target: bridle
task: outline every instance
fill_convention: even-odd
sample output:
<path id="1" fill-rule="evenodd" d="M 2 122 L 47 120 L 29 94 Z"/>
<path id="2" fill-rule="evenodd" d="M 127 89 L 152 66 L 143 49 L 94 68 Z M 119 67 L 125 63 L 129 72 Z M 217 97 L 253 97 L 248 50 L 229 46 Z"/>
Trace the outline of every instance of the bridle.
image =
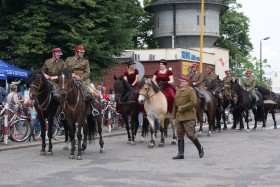
<path id="1" fill-rule="evenodd" d="M 34 87 L 36 90 L 35 94 L 33 95 L 35 95 L 35 99 L 37 103 L 40 110 L 46 110 L 50 104 L 51 100 L 51 93 L 48 93 L 47 97 L 42 103 L 41 105 L 38 99 L 38 96 L 43 93 L 44 89 L 42 89 L 43 82 L 42 81 L 42 76 L 39 74 L 37 74 L 35 79 L 36 80 L 38 79 L 37 75 L 38 77 L 39 75 L 39 85 L 38 86 L 34 84 L 31 84 L 30 87 Z M 46 106 L 44 107 L 43 107 L 44 105 Z M 41 90 L 43 91 L 38 91 Z M 48 104 L 46 105 L 44 104 Z"/>
<path id="2" fill-rule="evenodd" d="M 115 96 L 118 96 L 122 101 L 121 103 L 121 101 L 117 103 L 123 105 L 127 104 L 134 103 L 137 101 L 132 101 L 122 102 L 124 101 L 125 101 L 131 91 L 130 90 L 123 96 L 125 90 L 126 89 L 122 88 L 121 91 L 120 95 L 119 93 L 115 93 Z M 115 91 L 120 90 L 119 88 L 121 87 L 125 87 L 124 86 L 124 85 L 123 81 L 119 80 L 116 81 L 120 81 L 122 85 L 122 86 L 119 84 L 117 85 Z"/>
<path id="3" fill-rule="evenodd" d="M 151 85 L 150 84 L 146 82 L 144 86 L 143 86 L 146 91 L 146 93 L 144 94 L 138 94 L 144 96 L 145 99 L 147 100 L 151 98 L 158 93 L 156 91 L 153 95 L 149 96 L 149 92 Z"/>
<path id="4" fill-rule="evenodd" d="M 74 107 L 71 107 L 68 102 L 67 99 L 68 95 L 74 90 L 75 82 L 75 81 L 73 78 L 70 83 L 70 86 L 71 84 L 70 89 L 66 90 L 65 87 L 65 77 L 64 73 L 61 74 L 62 82 L 62 88 L 63 90 L 60 89 L 61 94 L 64 90 L 65 93 L 64 94 L 66 95 L 65 99 L 62 99 L 63 103 L 63 109 L 67 106 L 72 112 L 76 110 L 78 103 L 80 99 L 80 90 L 78 87 L 78 96 L 75 104 Z"/>

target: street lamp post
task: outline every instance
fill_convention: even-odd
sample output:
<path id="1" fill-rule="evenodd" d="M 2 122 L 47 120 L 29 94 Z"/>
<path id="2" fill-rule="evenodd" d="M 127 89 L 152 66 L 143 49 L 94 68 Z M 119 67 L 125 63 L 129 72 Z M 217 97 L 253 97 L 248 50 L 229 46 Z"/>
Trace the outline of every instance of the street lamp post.
<path id="1" fill-rule="evenodd" d="M 270 39 L 270 37 L 266 37 L 260 40 L 260 80 L 262 83 L 262 40 L 266 40 Z"/>

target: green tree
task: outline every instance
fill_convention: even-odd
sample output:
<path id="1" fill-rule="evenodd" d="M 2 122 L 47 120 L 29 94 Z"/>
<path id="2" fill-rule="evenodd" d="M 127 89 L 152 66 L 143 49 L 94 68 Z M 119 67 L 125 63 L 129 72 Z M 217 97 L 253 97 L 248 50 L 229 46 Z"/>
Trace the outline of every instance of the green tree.
<path id="1" fill-rule="evenodd" d="M 117 63 L 113 61 L 113 55 L 119 55 L 126 49 L 137 45 L 133 40 L 137 33 L 135 27 L 140 21 L 138 18 L 141 13 L 140 8 L 140 3 L 136 0 L 116 0 L 112 1 L 96 0 L 82 0 L 78 1 L 68 0 L 55 0 L 51 1 L 45 0 L 10 0 L 0 5 L 0 44 L 0 55 L 2 59 L 23 68 L 29 68 L 32 66 L 36 68 L 41 67 L 45 60 L 50 57 L 50 52 L 52 48 L 61 47 L 65 57 L 73 55 L 73 48 L 78 44 L 84 44 L 86 51 L 85 55 L 90 61 L 92 76 L 97 77 L 102 75 L 106 69 L 111 67 Z M 137 10 L 137 15 L 133 12 Z"/>
<path id="2" fill-rule="evenodd" d="M 220 2 L 228 6 L 229 9 L 221 13 L 220 20 L 220 32 L 221 38 L 216 41 L 215 45 L 219 47 L 225 48 L 229 50 L 229 60 L 230 68 L 234 70 L 238 67 L 243 66 L 248 67 L 252 67 L 253 64 L 250 61 L 250 52 L 252 51 L 253 47 L 249 37 L 249 22 L 250 22 L 249 18 L 245 16 L 243 12 L 236 11 L 243 6 L 234 0 L 219 0 Z"/>

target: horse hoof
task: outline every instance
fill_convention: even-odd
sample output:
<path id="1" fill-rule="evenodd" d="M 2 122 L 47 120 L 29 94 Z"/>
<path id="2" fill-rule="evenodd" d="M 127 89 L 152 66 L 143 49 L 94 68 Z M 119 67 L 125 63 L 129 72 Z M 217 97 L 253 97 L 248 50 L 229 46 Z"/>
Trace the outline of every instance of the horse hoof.
<path id="1" fill-rule="evenodd" d="M 177 145 L 176 139 L 175 141 L 174 139 L 171 143 L 171 145 Z"/>
<path id="2" fill-rule="evenodd" d="M 158 147 L 164 147 L 164 143 L 159 143 Z"/>
<path id="3" fill-rule="evenodd" d="M 127 144 L 131 144 L 131 140 L 129 140 L 128 139 Z"/>
<path id="4" fill-rule="evenodd" d="M 232 126 L 231 129 L 236 129 L 236 127 L 234 126 Z"/>
<path id="5" fill-rule="evenodd" d="M 76 160 L 82 160 L 82 156 L 77 156 Z"/>
<path id="6" fill-rule="evenodd" d="M 148 148 L 153 148 L 154 146 L 154 144 L 150 144 L 149 143 Z"/>
<path id="7" fill-rule="evenodd" d="M 75 155 L 69 155 L 69 159 L 75 159 Z"/>
<path id="8" fill-rule="evenodd" d="M 131 145 L 136 145 L 135 141 L 131 141 Z"/>
<path id="9" fill-rule="evenodd" d="M 209 138 L 212 134 L 212 132 L 210 130 L 208 133 Z"/>
<path id="10" fill-rule="evenodd" d="M 53 156 L 53 152 L 48 152 L 47 151 L 46 156 Z"/>
<path id="11" fill-rule="evenodd" d="M 46 156 L 46 152 L 40 152 L 40 156 Z"/>
<path id="12" fill-rule="evenodd" d="M 202 135 L 202 132 L 200 130 L 197 135 L 199 137 L 203 136 Z"/>
<path id="13" fill-rule="evenodd" d="M 274 128 L 275 129 L 277 129 L 276 125 Z"/>
<path id="14" fill-rule="evenodd" d="M 70 149 L 66 146 L 61 149 L 63 150 L 68 150 Z"/>
<path id="15" fill-rule="evenodd" d="M 100 153 L 104 153 L 105 151 L 105 149 L 104 148 L 100 148 Z"/>
<path id="16" fill-rule="evenodd" d="M 144 139 L 142 137 L 139 141 L 139 143 L 143 143 L 144 141 Z"/>

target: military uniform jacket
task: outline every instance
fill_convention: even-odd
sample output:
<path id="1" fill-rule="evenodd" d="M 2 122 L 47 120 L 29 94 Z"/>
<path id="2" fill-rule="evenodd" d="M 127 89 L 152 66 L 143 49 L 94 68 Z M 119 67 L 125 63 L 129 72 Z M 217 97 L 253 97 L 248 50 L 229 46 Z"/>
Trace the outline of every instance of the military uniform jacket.
<path id="1" fill-rule="evenodd" d="M 256 84 L 256 81 L 253 75 L 252 75 L 248 77 L 246 77 L 243 81 L 243 85 L 246 91 L 251 91 L 255 88 Z"/>
<path id="2" fill-rule="evenodd" d="M 197 86 L 198 85 L 202 84 L 200 85 L 205 86 L 207 87 L 212 81 L 217 79 L 217 75 L 213 73 L 208 73 L 204 75 L 202 79 L 197 82 Z"/>
<path id="3" fill-rule="evenodd" d="M 200 82 L 201 82 L 203 78 L 202 74 L 201 73 L 196 71 L 197 72 L 193 72 L 193 76 L 192 74 L 191 79 L 192 82 L 196 82 L 196 86 L 201 90 L 203 90 L 204 85 L 202 84 L 197 83 Z"/>
<path id="4" fill-rule="evenodd" d="M 58 76 L 59 71 L 64 68 L 65 65 L 63 60 L 60 59 L 53 61 L 52 57 L 51 59 L 47 59 L 44 64 L 42 69 L 43 73 L 44 73 L 50 76 Z M 56 80 L 55 82 L 57 82 Z"/>
<path id="5" fill-rule="evenodd" d="M 177 89 L 173 106 L 172 118 L 178 120 L 176 121 L 180 121 L 195 120 L 196 118 L 195 110 L 195 106 L 197 99 L 197 97 L 195 92 L 193 88 L 189 86 L 184 87 L 186 88 L 181 88 Z M 180 105 L 180 112 L 178 112 L 178 108 Z"/>
<path id="6" fill-rule="evenodd" d="M 224 77 L 223 80 L 223 84 L 225 89 L 230 89 L 231 85 L 231 81 L 234 81 L 234 78 L 230 76 L 226 76 L 228 77 Z"/>
<path id="7" fill-rule="evenodd" d="M 189 72 L 186 77 L 189 77 L 187 78 L 191 79 L 193 75 L 193 72 Z"/>
<path id="8" fill-rule="evenodd" d="M 89 61 L 86 59 L 85 58 L 79 59 L 75 56 L 71 57 L 68 57 L 65 62 L 66 66 L 66 68 L 71 68 L 73 73 L 74 73 L 80 76 L 82 81 L 89 85 L 90 83 L 90 70 Z"/>

